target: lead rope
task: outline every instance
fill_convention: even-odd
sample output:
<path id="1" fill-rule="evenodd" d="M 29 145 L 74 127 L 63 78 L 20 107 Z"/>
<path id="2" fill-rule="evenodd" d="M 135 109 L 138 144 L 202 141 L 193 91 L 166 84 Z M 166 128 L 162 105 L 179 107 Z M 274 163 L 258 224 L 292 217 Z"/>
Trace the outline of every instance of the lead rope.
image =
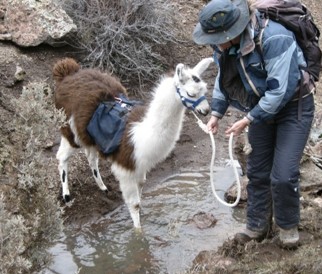
<path id="1" fill-rule="evenodd" d="M 228 203 L 220 198 L 217 194 L 216 191 L 213 178 L 213 171 L 215 155 L 215 151 L 216 149 L 215 144 L 214 137 L 212 133 L 208 131 L 207 127 L 199 118 L 196 114 L 192 111 L 197 120 L 197 122 L 199 126 L 204 132 L 209 134 L 211 140 L 212 148 L 212 153 L 210 165 L 210 182 L 212 189 L 212 191 L 217 200 L 222 204 L 229 207 L 233 207 L 237 205 L 239 203 L 241 196 L 241 185 L 238 171 L 233 158 L 232 148 L 233 144 L 233 133 L 230 134 L 229 143 L 229 155 L 232 167 L 233 167 L 234 172 L 236 180 L 237 190 L 237 197 L 234 203 Z"/>

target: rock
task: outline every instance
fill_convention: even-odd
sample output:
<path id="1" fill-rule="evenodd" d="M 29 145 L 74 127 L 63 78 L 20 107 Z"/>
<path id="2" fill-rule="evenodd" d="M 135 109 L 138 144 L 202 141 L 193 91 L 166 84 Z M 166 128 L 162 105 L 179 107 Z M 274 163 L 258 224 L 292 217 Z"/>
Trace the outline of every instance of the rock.
<path id="1" fill-rule="evenodd" d="M 312 147 L 311 148 L 312 151 L 315 157 L 319 157 L 322 158 L 322 139 L 320 140 Z"/>
<path id="2" fill-rule="evenodd" d="M 202 212 L 199 212 L 193 216 L 192 221 L 192 222 L 196 224 L 196 226 L 200 229 L 204 229 L 212 227 L 217 223 L 217 219 L 212 215 L 214 214 Z"/>
<path id="3" fill-rule="evenodd" d="M 192 268 L 194 269 L 198 268 L 199 272 L 197 273 L 204 273 L 203 271 L 207 271 L 205 272 L 206 274 L 209 269 L 210 270 L 214 268 L 217 270 L 221 270 L 225 272 L 224 270 L 227 270 L 228 267 L 234 264 L 236 264 L 236 260 L 232 258 L 228 257 L 225 257 L 210 251 L 201 251 L 196 257 L 193 262 L 194 267 Z M 208 273 L 214 273 L 216 272 L 210 272 Z"/>
<path id="4" fill-rule="evenodd" d="M 245 205 L 247 201 L 247 188 L 248 180 L 247 176 L 242 176 L 241 178 L 240 176 L 241 190 L 241 195 L 239 205 Z M 230 202 L 234 202 L 237 198 L 237 185 L 235 184 L 233 184 L 227 191 L 225 194 L 225 199 Z"/>
<path id="5" fill-rule="evenodd" d="M 10 40 L 16 44 L 23 47 L 36 46 L 43 43 L 55 46 L 59 42 L 70 33 L 76 31 L 77 27 L 63 9 L 53 0 L 44 0 L 40 1 L 32 0 L 4 0 L 2 5 L 0 3 L 0 10 L 4 11 L 4 17 L 0 22 L 1 29 L 0 40 Z"/>
<path id="6" fill-rule="evenodd" d="M 322 198 L 320 197 L 316 198 L 312 201 L 319 207 L 322 208 Z"/>
<path id="7" fill-rule="evenodd" d="M 11 41 L 12 39 L 12 38 L 11 34 L 6 33 L 4 34 L 0 34 L 0 40 L 3 41 Z"/>
<path id="8" fill-rule="evenodd" d="M 14 77 L 16 81 L 22 81 L 24 80 L 26 75 L 26 71 L 18 65 L 16 67 L 16 71 Z"/>
<path id="9" fill-rule="evenodd" d="M 248 141 L 248 136 L 246 132 L 243 133 L 235 138 L 234 146 L 233 148 L 234 154 L 241 167 L 242 173 L 242 174 L 246 174 L 247 158 L 252 149 Z"/>
<path id="10" fill-rule="evenodd" d="M 310 192 L 316 189 L 321 189 L 322 187 L 322 170 L 311 161 L 306 161 L 301 164 L 300 171 L 301 172 L 300 179 L 300 183 L 301 191 Z"/>

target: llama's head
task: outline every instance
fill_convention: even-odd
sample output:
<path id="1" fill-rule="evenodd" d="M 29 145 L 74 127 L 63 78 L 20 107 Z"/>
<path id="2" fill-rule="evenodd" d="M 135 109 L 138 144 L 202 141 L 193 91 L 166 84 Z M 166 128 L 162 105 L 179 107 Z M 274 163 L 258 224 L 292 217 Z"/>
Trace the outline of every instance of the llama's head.
<path id="1" fill-rule="evenodd" d="M 205 95 L 207 92 L 207 84 L 201 79 L 201 75 L 208 67 L 213 61 L 213 58 L 206 58 L 202 60 L 192 69 L 182 64 L 178 64 L 176 68 L 175 77 L 174 76 L 176 87 L 177 93 L 180 98 L 182 102 L 187 108 L 195 111 L 203 115 L 207 115 L 210 109 L 210 107 Z"/>

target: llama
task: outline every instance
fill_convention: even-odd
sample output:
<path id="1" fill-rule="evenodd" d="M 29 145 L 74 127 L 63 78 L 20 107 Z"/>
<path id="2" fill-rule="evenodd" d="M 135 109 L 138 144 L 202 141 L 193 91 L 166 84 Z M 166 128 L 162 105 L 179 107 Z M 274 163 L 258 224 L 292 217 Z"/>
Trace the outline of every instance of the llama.
<path id="1" fill-rule="evenodd" d="M 199 77 L 214 60 L 210 57 L 202 60 L 192 69 L 182 64 L 177 65 L 173 77 L 163 76 L 154 90 L 152 100 L 145 106 L 136 105 L 129 113 L 126 122 L 126 126 L 120 144 L 116 150 L 107 156 L 102 153 L 88 133 L 86 128 L 99 103 L 103 101 L 110 101 L 121 95 L 127 96 L 127 91 L 117 79 L 109 74 L 93 69 L 81 69 L 79 64 L 74 59 L 66 58 L 54 64 L 53 77 L 55 81 L 55 107 L 65 111 L 67 122 L 61 129 L 61 142 L 56 156 L 59 163 L 58 167 L 61 181 L 63 198 L 67 203 L 70 199 L 70 192 L 68 186 L 68 158 L 79 148 L 83 148 L 95 180 L 100 189 L 107 192 L 107 189 L 102 180 L 98 167 L 99 156 L 106 157 L 111 160 L 111 171 L 119 182 L 123 199 L 128 208 L 135 228 L 140 229 L 140 204 L 141 188 L 148 172 L 170 154 L 179 138 L 183 122 L 185 110 L 190 109 L 204 116 L 208 114 L 210 108 L 205 95 L 207 91 L 207 84 Z"/>

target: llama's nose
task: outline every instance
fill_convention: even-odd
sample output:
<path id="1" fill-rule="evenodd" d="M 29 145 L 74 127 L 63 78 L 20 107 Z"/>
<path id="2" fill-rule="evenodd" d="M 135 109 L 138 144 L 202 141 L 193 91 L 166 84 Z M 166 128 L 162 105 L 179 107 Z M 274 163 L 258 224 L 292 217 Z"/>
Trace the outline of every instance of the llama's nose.
<path id="1" fill-rule="evenodd" d="M 198 109 L 197 112 L 202 115 L 205 116 L 209 113 L 209 108 L 205 109 Z"/>

